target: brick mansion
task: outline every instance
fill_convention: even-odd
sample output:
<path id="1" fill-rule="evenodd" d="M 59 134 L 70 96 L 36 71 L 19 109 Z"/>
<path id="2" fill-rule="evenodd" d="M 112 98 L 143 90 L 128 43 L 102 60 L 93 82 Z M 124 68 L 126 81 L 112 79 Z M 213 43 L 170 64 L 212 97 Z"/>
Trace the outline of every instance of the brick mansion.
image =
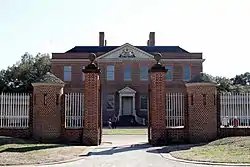
<path id="1" fill-rule="evenodd" d="M 148 90 L 149 78 L 148 71 L 155 62 L 153 54 L 158 53 L 162 54 L 161 64 L 165 66 L 167 70 L 166 77 L 166 88 L 167 92 L 183 92 L 186 90 L 185 83 L 198 74 L 203 71 L 203 64 L 204 60 L 201 53 L 191 53 L 184 49 L 178 46 L 155 46 L 155 32 L 150 32 L 148 40 L 145 40 L 145 46 L 136 46 L 126 43 L 120 46 L 107 46 L 104 32 L 99 32 L 99 46 L 77 46 L 63 53 L 52 53 L 52 73 L 65 82 L 65 93 L 74 92 L 82 93 L 84 88 L 84 81 L 85 77 L 82 71 L 89 63 L 88 57 L 90 53 L 95 53 L 97 57 L 96 60 L 101 71 L 100 77 L 101 83 L 101 97 L 103 122 L 107 121 L 109 117 L 116 115 L 120 120 L 124 119 L 125 120 L 132 118 L 143 118 L 147 121 L 148 113 Z"/>

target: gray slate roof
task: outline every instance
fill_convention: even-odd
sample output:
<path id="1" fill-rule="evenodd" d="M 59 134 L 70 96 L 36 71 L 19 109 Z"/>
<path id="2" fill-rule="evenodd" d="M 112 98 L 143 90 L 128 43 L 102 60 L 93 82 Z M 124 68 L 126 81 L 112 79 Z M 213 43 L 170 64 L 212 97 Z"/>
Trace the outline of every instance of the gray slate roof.
<path id="1" fill-rule="evenodd" d="M 209 76 L 204 73 L 201 72 L 201 73 L 193 77 L 188 83 L 214 83 L 209 77 Z"/>
<path id="2" fill-rule="evenodd" d="M 64 84 L 64 82 L 53 74 L 49 72 L 48 71 L 45 75 L 35 81 L 34 83 L 44 83 L 59 84 Z"/>

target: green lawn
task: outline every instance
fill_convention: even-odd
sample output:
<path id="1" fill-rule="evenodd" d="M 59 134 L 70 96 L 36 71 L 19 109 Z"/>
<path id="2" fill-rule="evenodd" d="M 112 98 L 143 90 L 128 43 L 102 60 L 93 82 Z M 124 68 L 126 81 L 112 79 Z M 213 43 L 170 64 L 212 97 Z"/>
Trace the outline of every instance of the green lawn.
<path id="1" fill-rule="evenodd" d="M 148 128 L 139 128 L 137 129 L 103 129 L 103 132 L 101 132 L 105 135 L 147 135 L 148 130 L 146 129 Z"/>
<path id="2" fill-rule="evenodd" d="M 75 158 L 82 154 L 84 150 L 87 147 L 77 146 L 72 146 L 57 144 L 41 144 L 26 140 L 19 139 L 6 137 L 0 137 L 0 165 L 12 165 L 33 164 L 40 164 L 44 163 L 60 161 Z"/>
<path id="3" fill-rule="evenodd" d="M 182 159 L 200 161 L 220 162 L 229 163 L 250 163 L 250 137 L 230 137 L 218 140 L 217 140 L 202 146 L 193 147 L 191 148 L 192 149 L 179 151 L 171 152 L 171 156 Z"/>

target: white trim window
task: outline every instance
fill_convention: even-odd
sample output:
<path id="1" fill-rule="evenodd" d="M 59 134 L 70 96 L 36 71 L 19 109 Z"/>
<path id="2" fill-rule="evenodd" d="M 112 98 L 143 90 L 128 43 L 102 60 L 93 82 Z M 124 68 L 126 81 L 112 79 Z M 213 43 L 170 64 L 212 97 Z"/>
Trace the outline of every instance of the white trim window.
<path id="1" fill-rule="evenodd" d="M 147 110 L 148 108 L 148 96 L 146 95 L 141 95 L 140 98 L 140 110 Z"/>
<path id="2" fill-rule="evenodd" d="M 70 66 L 64 66 L 64 81 L 71 81 L 71 79 L 72 67 Z"/>
<path id="3" fill-rule="evenodd" d="M 187 65 L 183 67 L 183 80 L 185 81 L 189 81 L 191 78 L 191 66 L 189 65 Z"/>
<path id="4" fill-rule="evenodd" d="M 173 65 L 167 65 L 166 68 L 167 69 L 166 76 L 166 80 L 168 81 L 172 81 L 173 79 Z"/>
<path id="5" fill-rule="evenodd" d="M 113 94 L 109 94 L 107 97 L 106 105 L 107 109 L 108 110 L 109 110 L 113 111 L 115 108 L 115 98 Z"/>
<path id="6" fill-rule="evenodd" d="M 86 80 L 85 79 L 85 74 L 86 73 L 82 72 L 82 81 Z M 82 70 L 85 69 L 85 66 L 82 66 Z"/>
<path id="7" fill-rule="evenodd" d="M 107 69 L 106 73 L 106 77 L 108 81 L 113 81 L 115 77 L 114 74 L 115 70 L 114 65 L 108 65 L 106 69 Z"/>
<path id="8" fill-rule="evenodd" d="M 140 67 L 140 80 L 145 81 L 143 80 L 147 81 L 148 79 L 148 66 L 144 65 L 143 65 L 141 66 Z"/>
<path id="9" fill-rule="evenodd" d="M 131 65 L 126 65 L 123 69 L 124 81 L 131 81 Z"/>

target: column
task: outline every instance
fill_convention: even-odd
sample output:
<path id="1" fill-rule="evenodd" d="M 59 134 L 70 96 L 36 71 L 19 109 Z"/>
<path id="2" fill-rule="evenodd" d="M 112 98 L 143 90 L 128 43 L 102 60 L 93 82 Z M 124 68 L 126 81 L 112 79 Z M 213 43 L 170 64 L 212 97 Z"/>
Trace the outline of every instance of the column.
<path id="1" fill-rule="evenodd" d="M 64 82 L 62 81 L 54 75 L 50 73 L 45 74 L 41 79 L 34 83 L 32 83 L 33 89 L 33 112 L 32 123 L 33 138 L 41 142 L 59 142 L 61 139 L 61 111 L 60 100 L 63 93 Z"/>
<path id="2" fill-rule="evenodd" d="M 135 116 L 136 115 L 135 106 L 135 95 L 133 95 L 133 115 Z"/>
<path id="3" fill-rule="evenodd" d="M 122 105 L 122 97 L 120 93 L 119 96 L 119 109 L 118 120 L 121 115 L 121 113 L 122 107 L 121 109 Z"/>
<path id="4" fill-rule="evenodd" d="M 100 134 L 102 129 L 101 128 L 100 123 L 101 119 L 99 118 L 100 106 L 101 108 L 99 101 L 101 97 L 100 96 L 100 77 L 99 79 L 100 70 L 97 65 L 97 64 L 94 63 L 96 56 L 95 54 L 90 54 L 89 58 L 90 60 L 90 64 L 82 70 L 85 74 L 84 95 L 84 102 L 85 106 L 84 117 L 84 124 L 82 142 L 84 145 L 91 146 L 95 146 L 100 144 Z"/>
<path id="5" fill-rule="evenodd" d="M 165 136 L 166 130 L 166 85 L 165 80 L 166 70 L 164 66 L 163 66 L 159 63 L 161 56 L 160 54 L 155 54 L 155 59 L 157 63 L 153 65 L 149 72 L 150 72 L 150 89 L 151 87 L 150 96 L 150 112 L 149 110 L 150 121 L 149 125 L 150 137 L 149 141 L 151 145 L 157 146 L 166 144 L 166 134 Z"/>
<path id="6" fill-rule="evenodd" d="M 188 116 L 187 120 L 188 124 L 188 128 L 189 142 L 192 143 L 208 142 L 217 138 L 217 131 L 218 127 L 217 118 L 218 114 L 216 98 L 217 96 L 217 90 L 215 84 L 211 81 L 206 79 L 209 77 L 205 77 L 206 74 L 201 73 L 190 80 L 186 85 L 188 96 Z"/>

